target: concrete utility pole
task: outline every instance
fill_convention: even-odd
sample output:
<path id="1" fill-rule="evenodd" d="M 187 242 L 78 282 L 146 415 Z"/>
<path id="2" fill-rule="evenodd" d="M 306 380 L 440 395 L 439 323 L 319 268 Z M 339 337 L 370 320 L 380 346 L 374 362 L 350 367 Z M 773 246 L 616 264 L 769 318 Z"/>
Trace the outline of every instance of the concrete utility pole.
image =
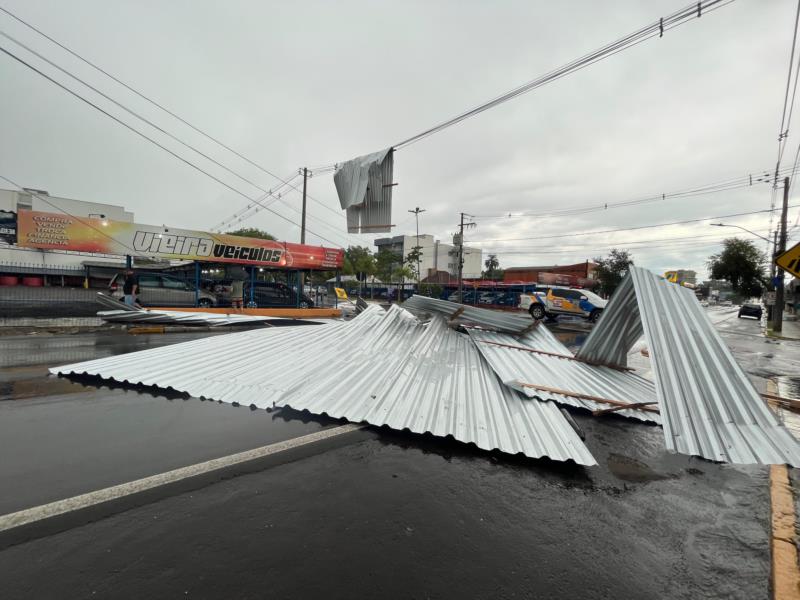
<path id="1" fill-rule="evenodd" d="M 463 257 L 464 251 L 464 227 L 472 227 L 476 224 L 472 222 L 464 223 L 464 216 L 470 217 L 473 216 L 462 212 L 460 215 L 459 235 L 458 266 L 458 279 L 459 303 L 464 304 L 463 297 L 463 267 L 464 261 Z"/>
<path id="2" fill-rule="evenodd" d="M 419 214 L 426 211 L 425 209 L 421 209 L 417 207 L 413 210 L 408 210 L 407 212 L 415 214 L 416 224 L 416 245 L 415 247 L 417 263 L 417 293 L 420 294 L 420 280 L 421 276 L 420 269 L 420 256 L 419 233 Z"/>
<path id="3" fill-rule="evenodd" d="M 300 243 L 303 244 L 305 243 L 306 224 L 306 212 L 307 192 L 306 194 L 307 187 L 307 183 L 308 169 L 304 167 L 302 170 L 303 178 L 302 206 L 301 230 Z"/>
<path id="4" fill-rule="evenodd" d="M 772 259 L 770 262 L 770 271 L 769 280 L 771 286 L 776 276 L 776 266 L 774 260 L 778 244 L 778 236 L 779 232 L 777 228 L 774 233 L 772 244 Z M 767 319 L 768 323 L 773 323 L 773 315 L 774 305 L 769 305 L 767 308 Z M 767 247 L 769 248 L 769 243 Z"/>
<path id="5" fill-rule="evenodd" d="M 784 271 L 779 265 L 776 269 L 777 277 L 777 284 L 775 287 L 775 305 L 773 309 L 773 321 L 772 328 L 774 332 L 781 332 L 782 328 L 784 301 Z M 784 180 L 783 204 L 781 216 L 779 246 L 773 257 L 774 258 L 786 251 L 787 235 L 787 217 L 788 207 L 789 185 L 790 180 L 788 176 Z"/>

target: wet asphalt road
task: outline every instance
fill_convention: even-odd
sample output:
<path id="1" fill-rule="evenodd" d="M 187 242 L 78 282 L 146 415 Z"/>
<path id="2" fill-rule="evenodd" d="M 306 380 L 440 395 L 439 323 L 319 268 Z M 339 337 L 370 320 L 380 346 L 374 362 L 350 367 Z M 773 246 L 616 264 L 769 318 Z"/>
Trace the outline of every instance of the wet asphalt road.
<path id="1" fill-rule="evenodd" d="M 307 455 L 201 488 L 178 493 L 169 490 L 127 510 L 86 516 L 93 523 L 73 525 L 58 533 L 40 533 L 0 551 L 0 582 L 7 597 L 220 598 L 627 598 L 768 598 L 768 476 L 764 467 L 732 467 L 664 452 L 662 430 L 615 417 L 600 419 L 573 412 L 600 466 L 589 469 L 548 461 L 522 460 L 424 436 L 373 429 Z M 1 511 L 124 480 L 314 430 L 326 424 L 196 400 L 172 400 L 142 392 L 88 388 L 43 374 L 46 366 L 186 339 L 173 336 L 111 340 L 81 334 L 57 339 L 67 359 L 45 338 L 1 340 L 3 361 L 15 355 L 0 371 L 4 402 L 0 402 L 0 453 L 14 459 L 0 462 Z M 757 322 L 734 318 L 718 325 L 746 369 L 762 384 L 766 376 L 791 372 L 800 364 L 800 343 L 764 341 Z M 580 344 L 586 331 L 581 323 L 563 323 L 557 334 L 570 345 Z"/>

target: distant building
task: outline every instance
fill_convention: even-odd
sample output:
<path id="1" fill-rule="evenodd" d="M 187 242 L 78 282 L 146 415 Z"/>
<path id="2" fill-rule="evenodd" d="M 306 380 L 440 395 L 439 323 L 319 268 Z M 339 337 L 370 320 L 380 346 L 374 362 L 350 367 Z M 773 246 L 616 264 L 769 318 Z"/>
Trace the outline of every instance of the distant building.
<path id="1" fill-rule="evenodd" d="M 133 213 L 125 210 L 122 206 L 51 196 L 47 191 L 30 189 L 22 191 L 0 189 L 0 211 L 7 213 L 17 213 L 20 209 L 56 213 L 64 213 L 77 217 L 107 219 L 115 221 L 133 222 L 134 217 Z M 90 266 L 100 263 L 124 263 L 124 259 L 102 255 L 78 254 L 59 251 L 22 248 L 0 242 L 0 265 L 13 265 L 20 268 L 27 266 L 50 268 L 66 267 L 70 268 Z"/>
<path id="2" fill-rule="evenodd" d="M 429 234 L 420 234 L 419 239 L 420 253 L 420 274 L 422 278 L 439 271 L 445 271 L 454 276 L 458 275 L 458 248 L 456 244 L 446 244 L 439 241 Z M 417 235 L 402 235 L 376 239 L 374 243 L 378 250 L 387 250 L 405 257 L 411 252 L 417 244 Z M 481 278 L 483 265 L 482 256 L 482 250 L 476 247 L 464 246 L 464 255 L 463 278 Z"/>
<path id="3" fill-rule="evenodd" d="M 539 276 L 549 274 L 569 276 L 580 279 L 596 279 L 595 274 L 596 264 L 587 260 L 585 262 L 569 265 L 556 265 L 521 267 L 512 267 L 504 269 L 504 283 L 517 282 L 536 283 L 545 278 Z M 556 281 L 541 281 L 544 283 L 556 283 Z"/>

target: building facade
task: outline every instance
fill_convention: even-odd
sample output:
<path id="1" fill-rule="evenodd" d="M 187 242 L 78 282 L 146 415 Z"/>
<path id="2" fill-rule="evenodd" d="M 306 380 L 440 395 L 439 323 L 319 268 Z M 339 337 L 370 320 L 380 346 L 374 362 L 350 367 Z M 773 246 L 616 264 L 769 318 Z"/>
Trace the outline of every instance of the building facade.
<path id="1" fill-rule="evenodd" d="M 458 273 L 458 246 L 454 244 L 445 244 L 435 239 L 433 235 L 425 234 L 420 234 L 419 239 L 420 255 L 420 274 L 423 279 L 429 274 L 439 271 L 445 271 L 456 277 Z M 417 244 L 417 235 L 402 235 L 376 239 L 374 243 L 378 251 L 387 250 L 405 257 L 411 252 Z M 463 278 L 481 278 L 483 265 L 481 249 L 464 245 L 464 255 Z"/>
<path id="2" fill-rule="evenodd" d="M 587 260 L 587 261 L 570 265 L 556 265 L 521 267 L 512 267 L 504 269 L 504 282 L 509 283 L 519 282 L 532 283 L 537 283 L 540 279 L 540 274 L 548 274 L 565 275 L 581 279 L 595 279 L 595 272 L 596 264 Z"/>
<path id="3" fill-rule="evenodd" d="M 29 210 L 54 213 L 64 213 L 77 217 L 107 219 L 117 221 L 134 222 L 134 213 L 125 210 L 122 206 L 51 196 L 46 191 L 29 189 L 22 191 L 0 189 L 0 211 L 7 213 L 16 213 L 20 210 Z M 27 266 L 42 268 L 54 268 L 63 267 L 74 268 L 83 267 L 87 260 L 93 264 L 106 262 L 115 264 L 120 262 L 121 258 L 102 255 L 78 254 L 61 251 L 43 250 L 19 247 L 0 242 L 0 265 L 12 265 L 21 268 Z"/>

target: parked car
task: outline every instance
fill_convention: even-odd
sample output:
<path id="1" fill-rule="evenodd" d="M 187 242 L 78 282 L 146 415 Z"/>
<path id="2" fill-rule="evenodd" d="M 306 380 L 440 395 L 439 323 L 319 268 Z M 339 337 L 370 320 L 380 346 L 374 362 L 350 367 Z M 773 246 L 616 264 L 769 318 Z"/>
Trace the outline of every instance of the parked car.
<path id="1" fill-rule="evenodd" d="M 570 315 L 583 317 L 592 322 L 597 322 L 608 301 L 590 291 L 582 289 L 558 288 L 541 288 L 531 294 L 520 294 L 520 308 L 528 311 L 535 320 L 547 318 L 554 320 L 560 315 Z"/>
<path id="2" fill-rule="evenodd" d="M 282 283 L 266 282 L 258 281 L 254 282 L 252 305 L 250 298 L 250 281 L 244 283 L 244 299 L 245 305 L 249 307 L 266 308 L 278 308 L 280 307 L 289 308 L 298 306 L 296 290 Z M 314 307 L 314 302 L 308 295 L 302 294 L 298 305 L 302 308 L 310 308 Z"/>
<path id="3" fill-rule="evenodd" d="M 762 306 L 758 304 L 743 304 L 739 309 L 738 314 L 738 318 L 745 316 L 755 317 L 760 320 L 762 316 Z"/>
<path id="4" fill-rule="evenodd" d="M 143 306 L 172 307 L 194 307 L 197 299 L 197 306 L 208 308 L 217 305 L 217 300 L 214 294 L 202 289 L 197 292 L 194 284 L 182 279 L 160 273 L 139 272 L 135 274 L 138 279 L 138 285 L 137 302 Z M 110 297 L 123 301 L 123 288 L 125 273 L 119 273 L 113 276 L 108 287 Z"/>

